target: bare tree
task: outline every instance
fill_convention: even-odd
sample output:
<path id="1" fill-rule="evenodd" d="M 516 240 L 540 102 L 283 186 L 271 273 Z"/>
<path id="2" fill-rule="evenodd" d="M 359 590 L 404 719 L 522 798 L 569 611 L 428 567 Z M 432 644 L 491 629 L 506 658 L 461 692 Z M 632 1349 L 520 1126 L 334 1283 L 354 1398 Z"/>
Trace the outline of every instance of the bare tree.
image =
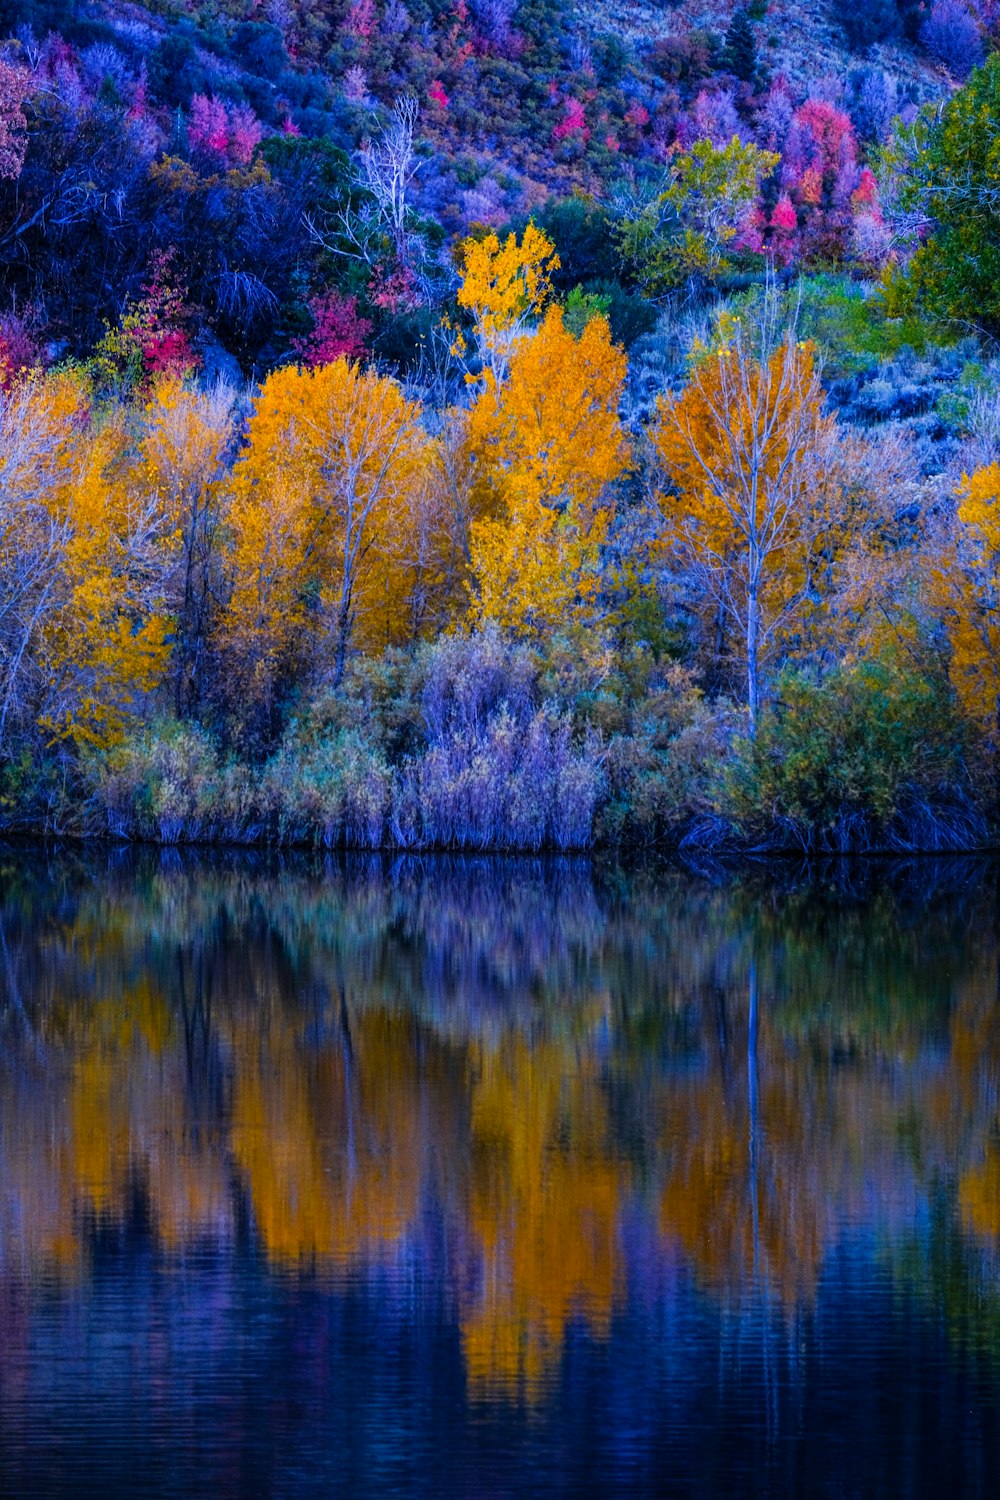
<path id="1" fill-rule="evenodd" d="M 205 391 L 183 391 L 168 401 L 152 404 L 142 444 L 140 476 L 148 481 L 129 486 L 127 553 L 133 565 L 151 577 L 164 607 L 174 622 L 173 693 L 177 714 L 197 713 L 204 698 L 209 639 L 219 595 L 219 535 L 225 519 L 224 481 L 235 435 L 238 392 L 221 382 Z"/>
<path id="2" fill-rule="evenodd" d="M 389 121 L 366 140 L 358 154 L 355 184 L 362 194 L 361 204 L 353 204 L 326 223 L 307 218 L 306 226 L 311 236 L 327 250 L 375 265 L 384 258 L 384 239 L 389 239 L 397 266 L 413 270 L 418 242 L 407 224 L 410 216 L 410 188 L 422 164 L 416 152 L 416 133 L 420 109 L 415 95 L 405 95 L 396 100 Z"/>
<path id="3" fill-rule="evenodd" d="M 719 626 L 728 621 L 738 630 L 746 678 L 751 734 L 756 732 L 763 692 L 762 667 L 770 648 L 814 589 L 817 557 L 832 543 L 836 527 L 828 481 L 832 420 L 822 414 L 822 388 L 810 349 L 797 342 L 795 321 L 786 322 L 781 296 L 769 285 L 753 328 L 735 324 L 727 346 L 701 360 L 681 396 L 663 401 L 654 442 L 671 489 L 661 497 L 672 552 L 715 604 Z"/>
<path id="4" fill-rule="evenodd" d="M 35 656 L 43 623 L 59 603 L 63 563 L 72 528 L 70 514 L 58 495 L 73 460 L 59 414 L 40 398 L 34 381 L 22 381 L 6 392 L 0 386 L 0 754 L 11 723 L 25 711 L 32 675 L 39 665 Z"/>
<path id="5" fill-rule="evenodd" d="M 419 116 L 419 108 L 415 96 L 408 95 L 396 100 L 389 124 L 364 144 L 360 154 L 363 183 L 373 198 L 380 217 L 389 229 L 399 263 L 406 264 L 409 259 L 409 238 L 406 225 L 408 210 L 408 191 L 419 166 L 415 151 L 415 131 Z"/>

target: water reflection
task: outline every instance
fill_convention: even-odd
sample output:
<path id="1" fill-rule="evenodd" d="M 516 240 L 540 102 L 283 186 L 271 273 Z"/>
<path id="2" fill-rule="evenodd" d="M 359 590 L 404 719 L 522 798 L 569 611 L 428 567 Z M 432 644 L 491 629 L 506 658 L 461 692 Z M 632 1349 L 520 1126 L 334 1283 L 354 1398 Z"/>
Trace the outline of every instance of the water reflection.
<path id="1" fill-rule="evenodd" d="M 125 1395 L 99 1362 L 117 1337 L 131 1412 L 160 1402 L 167 1427 L 198 1453 L 195 1388 L 232 1398 L 231 1359 L 257 1392 L 253 1420 L 226 1409 L 231 1432 L 275 1462 L 268 1423 L 298 1434 L 298 1468 L 258 1491 L 303 1494 L 330 1481 L 321 1434 L 334 1348 L 340 1382 L 367 1391 L 389 1355 L 397 1407 L 416 1402 L 408 1440 L 434 1455 L 410 1473 L 392 1470 L 400 1455 L 359 1455 L 359 1493 L 374 1493 L 372 1465 L 389 1463 L 385 1489 L 528 1494 L 499 1464 L 486 1491 L 478 1460 L 456 1479 L 456 1421 L 503 1422 L 502 1411 L 562 1412 L 560 1474 L 624 1489 L 657 1489 L 656 1444 L 638 1416 L 657 1392 L 670 1411 L 677 1493 L 717 1493 L 712 1474 L 773 1494 L 791 1462 L 798 1494 L 842 1463 L 789 1456 L 838 1424 L 807 1409 L 833 1392 L 841 1415 L 910 1364 L 948 1423 L 946 1364 L 959 1359 L 977 1424 L 939 1428 L 940 1461 L 987 1452 L 995 1433 L 1000 1321 L 1000 1025 L 996 870 L 985 863 L 700 877 L 664 867 L 628 875 L 582 863 L 184 859 L 125 851 L 97 856 L 0 852 L 0 1439 L 0 1479 L 28 1490 L 47 1385 L 79 1405 Z M 596 1379 L 618 1419 L 596 1458 L 567 1412 Z M 212 1466 L 201 1451 L 199 1478 L 162 1466 L 145 1474 L 155 1493 L 199 1493 Z M 913 1443 L 927 1415 L 920 1403 L 906 1421 L 884 1416 L 871 1451 Z M 909 1489 L 896 1469 L 858 1493 L 921 1493 L 934 1468 L 917 1464 Z M 214 1494 L 251 1493 L 224 1465 L 236 1439 L 211 1449 Z M 64 1418 L 51 1409 L 44 1484 L 50 1486 Z M 305 1381 L 309 1419 L 281 1404 Z M 987 1493 L 986 1473 L 969 1468 L 967 1493 Z M 697 1430 L 707 1445 L 692 1468 L 684 1456 Z M 105 1465 L 93 1483 L 109 1495 L 117 1482 Z M 364 1332 L 343 1333 L 353 1306 Z"/>

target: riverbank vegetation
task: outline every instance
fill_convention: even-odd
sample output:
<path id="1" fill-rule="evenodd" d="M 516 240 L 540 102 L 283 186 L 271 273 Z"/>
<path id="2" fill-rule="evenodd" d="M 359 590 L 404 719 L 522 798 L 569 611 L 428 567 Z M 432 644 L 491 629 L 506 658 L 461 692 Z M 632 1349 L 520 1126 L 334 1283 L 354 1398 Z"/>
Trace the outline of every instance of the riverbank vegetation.
<path id="1" fill-rule="evenodd" d="M 746 72 L 754 25 L 734 18 L 717 70 L 737 80 L 725 129 L 701 118 L 717 93 L 690 96 L 657 147 L 631 104 L 615 139 L 631 141 L 626 194 L 601 177 L 585 102 L 563 95 L 552 137 L 562 167 L 530 210 L 512 191 L 453 219 L 428 211 L 426 177 L 458 166 L 448 80 L 431 83 L 432 107 L 404 89 L 355 145 L 329 115 L 290 110 L 283 124 L 235 95 L 177 97 L 175 135 L 165 140 L 168 72 L 129 72 L 110 40 L 36 44 L 24 26 L 0 57 L 0 242 L 10 306 L 0 310 L 0 827 L 55 833 L 413 848 L 565 849 L 631 843 L 850 850 L 974 848 L 994 840 L 1000 808 L 998 573 L 1000 566 L 1000 374 L 990 270 L 1000 232 L 990 181 L 990 133 L 1000 121 L 1000 59 L 991 55 L 947 101 L 871 120 L 873 80 L 854 77 L 855 115 L 791 88 L 780 131 L 776 84 Z M 66 141 L 119 111 L 129 126 L 113 148 L 146 153 L 111 230 L 107 193 L 78 185 Z M 102 236 L 137 269 L 116 305 L 105 290 L 81 301 Z M 264 70 L 253 22 L 231 37 Z M 272 83 L 308 77 L 285 60 Z"/>

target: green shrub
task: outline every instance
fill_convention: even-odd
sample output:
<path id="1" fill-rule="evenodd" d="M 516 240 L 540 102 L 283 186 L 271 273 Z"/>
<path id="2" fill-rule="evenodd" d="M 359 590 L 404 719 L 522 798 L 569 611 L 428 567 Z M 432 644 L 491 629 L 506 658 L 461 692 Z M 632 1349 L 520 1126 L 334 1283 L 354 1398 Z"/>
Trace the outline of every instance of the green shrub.
<path id="1" fill-rule="evenodd" d="M 896 816 L 911 802 L 938 793 L 946 783 L 954 784 L 959 770 L 954 720 L 945 687 L 898 661 L 878 660 L 839 667 L 824 677 L 798 669 L 786 669 L 776 682 L 773 703 L 763 712 L 756 739 L 739 740 L 721 782 L 722 809 L 747 833 L 777 825 L 806 847 L 852 848 L 877 842 Z"/>
<path id="2" fill-rule="evenodd" d="M 905 349 L 923 354 L 929 347 L 955 344 L 958 332 L 919 312 L 913 305 L 899 308 L 869 286 L 832 273 L 801 278 L 794 293 L 799 309 L 799 327 L 801 336 L 815 340 L 824 353 L 828 375 L 874 369 L 881 361 L 897 358 Z"/>
<path id="3" fill-rule="evenodd" d="M 197 726 L 166 721 L 136 735 L 86 765 L 98 808 L 103 811 L 106 830 L 120 837 L 139 837 L 170 843 L 210 836 L 217 831 L 223 777 L 216 747 L 208 735 Z"/>

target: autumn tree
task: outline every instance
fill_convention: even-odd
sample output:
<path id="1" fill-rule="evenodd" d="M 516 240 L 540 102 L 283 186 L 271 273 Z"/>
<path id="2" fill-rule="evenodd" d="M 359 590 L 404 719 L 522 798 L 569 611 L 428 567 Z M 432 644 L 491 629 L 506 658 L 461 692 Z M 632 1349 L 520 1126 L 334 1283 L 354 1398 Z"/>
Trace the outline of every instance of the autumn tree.
<path id="1" fill-rule="evenodd" d="M 134 498 L 122 457 L 128 441 L 124 412 L 107 413 L 90 431 L 76 435 L 80 450 L 71 488 L 65 498 L 70 528 L 61 568 L 58 605 L 46 623 L 44 638 L 45 693 L 39 723 L 50 738 L 103 747 L 119 741 L 144 699 L 161 685 L 170 658 L 169 622 L 158 577 L 148 571 L 136 537 Z"/>
<path id="2" fill-rule="evenodd" d="M 174 272 L 175 255 L 172 250 L 153 254 L 148 280 L 139 299 L 128 304 L 115 328 L 108 328 L 96 348 L 91 363 L 93 378 L 100 389 L 125 394 L 135 390 L 146 393 L 158 375 L 180 376 L 191 373 L 201 364 L 192 347 L 187 328 L 190 318 L 184 289 L 178 284 Z"/>
<path id="3" fill-rule="evenodd" d="M 234 702 L 271 714 L 281 682 L 292 680 L 311 664 L 328 670 L 333 686 L 339 685 L 352 641 L 376 647 L 404 632 L 414 507 L 426 483 L 431 456 L 418 405 L 408 400 L 394 380 L 341 361 L 309 371 L 288 366 L 273 373 L 261 388 L 249 423 L 246 447 L 236 467 L 230 511 L 232 588 L 220 626 L 220 644 L 231 660 Z"/>
<path id="4" fill-rule="evenodd" d="M 955 692 L 971 721 L 979 727 L 996 758 L 998 789 L 1000 785 L 1000 464 L 993 462 L 962 478 L 952 540 L 941 547 L 930 575 L 931 591 L 942 607 L 951 648 L 950 675 Z"/>
<path id="5" fill-rule="evenodd" d="M 23 719 L 40 695 L 41 664 L 35 652 L 45 623 L 58 604 L 60 575 L 73 528 L 68 500 L 76 469 L 75 424 L 83 409 L 83 393 L 75 383 L 30 378 L 0 390 L 0 695 L 0 752 L 4 751 L 11 726 Z"/>
<path id="6" fill-rule="evenodd" d="M 120 412 L 94 420 L 83 384 L 73 376 L 32 376 L 21 379 L 0 398 L 0 746 L 14 723 L 36 723 L 49 739 L 106 745 L 120 736 L 136 704 L 160 682 L 168 660 L 167 622 L 156 577 L 150 574 L 136 545 L 136 510 L 130 486 L 122 481 L 126 433 Z"/>
<path id="7" fill-rule="evenodd" d="M 738 630 L 747 691 L 751 733 L 755 733 L 763 692 L 763 670 L 780 632 L 802 610 L 813 580 L 813 564 L 829 539 L 830 517 L 818 471 L 832 419 L 823 414 L 823 398 L 812 347 L 796 341 L 794 327 L 782 327 L 778 297 L 767 295 L 755 333 L 734 320 L 725 346 L 704 355 L 695 365 L 689 383 L 680 396 L 660 398 L 653 441 L 665 482 L 660 501 L 666 525 L 666 546 L 674 558 L 714 601 L 721 621 Z"/>
<path id="8" fill-rule="evenodd" d="M 728 256 L 743 224 L 748 221 L 763 181 L 772 174 L 780 159 L 776 153 L 742 143 L 735 134 L 725 148 L 703 138 L 672 158 L 665 184 L 652 194 L 638 195 L 630 189 L 617 202 L 615 235 L 618 251 L 635 281 L 648 295 L 660 295 L 692 282 L 714 281 L 730 267 Z"/>
<path id="9" fill-rule="evenodd" d="M 561 265 L 553 243 L 546 234 L 529 221 L 519 242 L 513 232 L 502 243 L 496 234 L 467 239 L 462 245 L 463 279 L 457 295 L 458 306 L 468 310 L 473 317 L 476 351 L 483 367 L 497 383 L 503 384 L 516 343 L 542 314 L 552 295 L 552 275 Z"/>
<path id="10" fill-rule="evenodd" d="M 611 515 L 606 489 L 627 467 L 628 450 L 618 412 L 626 371 L 625 353 L 612 343 L 606 319 L 592 317 L 577 340 L 565 327 L 561 309 L 551 306 L 536 334 L 520 338 L 510 353 L 508 378 L 502 385 L 491 369 L 469 419 L 469 441 L 478 472 L 470 542 L 474 587 L 471 614 L 476 623 L 493 621 L 520 633 L 555 629 L 589 613 L 600 583 L 599 562 Z"/>

